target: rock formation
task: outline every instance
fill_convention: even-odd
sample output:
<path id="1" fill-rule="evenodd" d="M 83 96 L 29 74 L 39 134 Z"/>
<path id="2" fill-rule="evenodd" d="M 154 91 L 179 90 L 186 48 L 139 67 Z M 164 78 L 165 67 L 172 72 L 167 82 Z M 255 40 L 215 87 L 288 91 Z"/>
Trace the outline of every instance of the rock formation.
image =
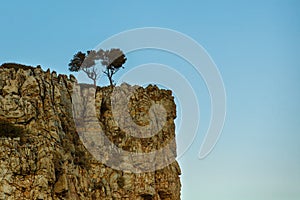
<path id="1" fill-rule="evenodd" d="M 180 169 L 175 159 L 176 155 L 175 130 L 174 120 L 176 116 L 176 108 L 171 91 L 160 89 L 151 85 L 145 88 L 125 84 L 115 89 L 119 92 L 114 95 L 111 87 L 94 88 L 93 86 L 77 84 L 77 80 L 73 76 L 59 75 L 49 70 L 45 72 L 39 67 L 32 67 L 15 64 L 5 64 L 0 67 L 0 120 L 5 120 L 25 130 L 20 137 L 14 138 L 0 136 L 0 199 L 98 199 L 111 200 L 115 199 L 134 200 L 180 200 Z M 129 119 L 116 121 L 116 117 L 130 115 Z M 99 137 L 99 129 L 103 131 L 103 137 Z M 157 113 L 155 109 L 160 109 L 164 108 L 162 112 Z M 151 134 L 152 127 L 156 127 L 155 132 Z M 146 133 L 151 135 L 142 135 Z"/>

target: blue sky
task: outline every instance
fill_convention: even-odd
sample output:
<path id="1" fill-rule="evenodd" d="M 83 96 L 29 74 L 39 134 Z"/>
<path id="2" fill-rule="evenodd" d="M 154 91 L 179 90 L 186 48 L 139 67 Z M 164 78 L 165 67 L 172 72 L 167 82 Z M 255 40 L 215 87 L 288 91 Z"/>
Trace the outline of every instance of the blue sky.
<path id="1" fill-rule="evenodd" d="M 41 64 L 45 69 L 50 68 L 60 73 L 68 73 L 67 64 L 76 51 L 90 49 L 109 37 L 120 32 L 135 28 L 150 27 L 159 27 L 172 29 L 188 35 L 204 47 L 217 65 L 224 81 L 227 97 L 227 117 L 220 140 L 210 155 L 201 161 L 197 157 L 204 134 L 209 122 L 209 101 L 204 82 L 199 80 L 203 93 L 198 94 L 200 108 L 203 112 L 198 135 L 190 149 L 179 160 L 183 172 L 182 179 L 182 199 L 230 200 L 250 199 L 261 200 L 300 200 L 300 88 L 300 2 L 295 0 L 279 1 L 257 1 L 232 0 L 228 1 L 183 1 L 177 2 L 168 0 L 160 1 L 75 1 L 18 1 L 12 0 L 1 3 L 0 21 L 1 27 L 0 50 L 0 62 L 16 62 L 33 65 Z M 128 55 L 128 61 L 123 72 L 129 71 L 133 65 L 151 62 L 158 62 L 170 65 L 189 76 L 192 72 L 184 62 L 174 56 L 156 52 L 146 52 Z"/>

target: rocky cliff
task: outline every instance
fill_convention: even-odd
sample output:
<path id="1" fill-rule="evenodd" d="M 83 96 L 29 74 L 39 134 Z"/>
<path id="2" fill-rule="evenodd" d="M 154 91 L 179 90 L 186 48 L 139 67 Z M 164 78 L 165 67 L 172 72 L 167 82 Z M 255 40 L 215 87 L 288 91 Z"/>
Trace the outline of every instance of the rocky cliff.
<path id="1" fill-rule="evenodd" d="M 24 130 L 19 137 L 11 138 L 4 135 L 0 135 L 0 199 L 89 199 L 160 200 L 175 200 L 180 199 L 180 169 L 175 159 L 176 155 L 175 130 L 174 120 L 176 116 L 176 108 L 171 91 L 159 89 L 155 86 L 149 86 L 145 88 L 124 84 L 113 89 L 109 87 L 97 88 L 90 85 L 79 85 L 74 76 L 57 75 L 56 72 L 44 71 L 39 67 L 31 67 L 14 64 L 5 64 L 0 67 L 0 120 L 8 122 Z"/>

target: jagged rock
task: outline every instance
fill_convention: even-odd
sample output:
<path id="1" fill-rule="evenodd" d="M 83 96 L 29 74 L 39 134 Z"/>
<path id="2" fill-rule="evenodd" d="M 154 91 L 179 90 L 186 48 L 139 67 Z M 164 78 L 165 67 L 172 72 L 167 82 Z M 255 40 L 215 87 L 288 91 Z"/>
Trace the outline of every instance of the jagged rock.
<path id="1" fill-rule="evenodd" d="M 60 176 L 54 186 L 54 192 L 56 193 L 60 193 L 68 191 L 68 182 L 66 176 L 66 174 L 64 174 Z"/>
<path id="2" fill-rule="evenodd" d="M 0 120 L 6 120 L 24 128 L 24 132 L 19 139 L 0 138 L 0 199 L 101 199 L 108 200 L 115 199 L 130 200 L 134 199 L 171 200 L 180 200 L 180 176 L 181 172 L 176 159 L 175 127 L 174 122 L 176 116 L 176 106 L 170 90 L 163 90 L 151 85 L 145 88 L 123 84 L 113 91 L 120 91 L 114 94 L 111 87 L 94 88 L 90 85 L 76 85 L 77 81 L 74 76 L 57 75 L 57 72 L 44 71 L 39 67 L 35 68 L 16 64 L 6 64 L 0 67 Z M 99 129 L 103 130 L 103 137 L 99 137 Z"/>

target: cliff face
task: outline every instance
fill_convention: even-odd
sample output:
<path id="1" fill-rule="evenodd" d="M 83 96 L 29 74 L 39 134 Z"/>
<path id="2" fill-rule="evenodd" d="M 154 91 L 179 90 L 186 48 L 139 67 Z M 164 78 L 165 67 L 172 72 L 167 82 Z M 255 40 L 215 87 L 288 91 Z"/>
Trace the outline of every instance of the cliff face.
<path id="1" fill-rule="evenodd" d="M 58 75 L 54 72 L 45 72 L 39 67 L 35 68 L 13 65 L 0 67 L 0 120 L 8 121 L 27 130 L 18 138 L 0 138 L 0 199 L 120 199 L 175 200 L 180 199 L 180 168 L 175 160 L 176 154 L 174 117 L 176 117 L 176 108 L 171 91 L 159 89 L 153 85 L 146 88 L 134 87 L 125 84 L 117 88 L 115 95 L 110 87 L 96 88 L 86 85 L 76 85 L 76 79 L 72 76 Z M 121 118 L 128 114 L 130 118 Z"/>

